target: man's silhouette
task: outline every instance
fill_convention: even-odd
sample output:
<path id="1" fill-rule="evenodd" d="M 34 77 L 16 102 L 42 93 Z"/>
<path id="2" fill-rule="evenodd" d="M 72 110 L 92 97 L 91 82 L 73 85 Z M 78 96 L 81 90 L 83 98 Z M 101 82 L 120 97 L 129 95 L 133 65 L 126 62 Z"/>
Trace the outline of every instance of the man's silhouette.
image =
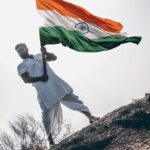
<path id="1" fill-rule="evenodd" d="M 17 44 L 15 48 L 19 55 L 23 60 L 18 66 L 17 69 L 18 69 L 18 73 L 22 78 L 25 83 L 32 83 L 32 85 L 36 88 L 38 96 L 38 100 L 41 108 L 42 110 L 42 119 L 48 138 L 50 145 L 54 144 L 53 137 L 51 136 L 61 129 L 62 119 L 62 109 L 60 103 L 64 104 L 64 105 L 73 110 L 74 110 L 78 111 L 82 113 L 87 117 L 88 117 L 90 123 L 91 123 L 95 122 L 98 118 L 99 117 L 94 117 L 89 110 L 83 103 L 73 92 L 73 90 L 66 82 L 56 75 L 47 62 L 46 63 L 47 75 L 43 75 L 43 65 L 42 54 L 32 55 L 29 54 L 27 46 L 23 43 L 19 43 L 21 44 Z M 43 53 L 44 53 L 46 57 L 46 61 L 53 61 L 57 59 L 57 58 L 53 53 L 49 53 L 45 50 L 47 49 L 43 47 L 41 49 Z"/>

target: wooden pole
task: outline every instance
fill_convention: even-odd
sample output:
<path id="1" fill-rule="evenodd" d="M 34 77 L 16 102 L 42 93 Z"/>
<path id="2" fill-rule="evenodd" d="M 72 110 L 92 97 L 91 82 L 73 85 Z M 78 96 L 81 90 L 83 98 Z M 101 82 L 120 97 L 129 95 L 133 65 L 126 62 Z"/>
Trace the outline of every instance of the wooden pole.
<path id="1" fill-rule="evenodd" d="M 43 74 L 46 75 L 47 73 L 46 65 L 46 61 L 45 54 L 42 52 L 43 65 Z M 41 48 L 43 47 L 42 45 Z"/>

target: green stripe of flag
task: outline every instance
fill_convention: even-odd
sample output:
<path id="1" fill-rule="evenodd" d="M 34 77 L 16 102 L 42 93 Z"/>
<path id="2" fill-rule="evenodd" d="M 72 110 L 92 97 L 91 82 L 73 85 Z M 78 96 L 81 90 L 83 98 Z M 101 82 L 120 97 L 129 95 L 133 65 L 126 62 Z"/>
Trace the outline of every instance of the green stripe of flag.
<path id="1" fill-rule="evenodd" d="M 118 46 L 121 44 L 131 42 L 137 44 L 141 41 L 141 37 L 136 36 L 132 37 L 125 38 L 112 36 L 96 39 L 90 39 L 88 38 L 83 34 L 78 31 L 74 30 L 75 31 L 69 31 L 64 28 L 64 27 L 57 26 L 55 27 L 41 27 L 40 30 L 40 35 L 41 43 L 43 46 L 47 44 L 56 44 L 61 43 L 65 46 L 71 47 L 70 48 L 80 52 L 96 52 L 109 50 Z"/>

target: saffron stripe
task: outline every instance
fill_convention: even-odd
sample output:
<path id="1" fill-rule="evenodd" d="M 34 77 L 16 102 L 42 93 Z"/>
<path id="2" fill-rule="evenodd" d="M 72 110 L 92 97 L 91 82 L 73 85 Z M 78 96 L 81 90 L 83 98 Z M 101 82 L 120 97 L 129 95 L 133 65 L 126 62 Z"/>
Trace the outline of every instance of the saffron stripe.
<path id="1" fill-rule="evenodd" d="M 89 12 L 83 8 L 79 6 L 73 4 L 65 1 L 63 0 L 36 0 L 36 2 L 38 10 L 54 10 L 60 13 L 61 15 L 70 17 L 75 18 L 79 18 L 83 20 L 88 23 L 94 24 L 107 31 L 108 32 L 110 32 L 119 33 L 123 27 L 121 24 L 121 23 L 108 19 L 104 19 L 94 15 Z"/>

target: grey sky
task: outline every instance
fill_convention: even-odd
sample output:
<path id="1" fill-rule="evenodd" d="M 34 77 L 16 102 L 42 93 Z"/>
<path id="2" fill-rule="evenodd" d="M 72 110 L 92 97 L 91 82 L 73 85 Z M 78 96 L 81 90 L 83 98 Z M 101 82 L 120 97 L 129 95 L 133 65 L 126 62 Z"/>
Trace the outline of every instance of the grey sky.
<path id="1" fill-rule="evenodd" d="M 143 37 L 142 41 L 138 46 L 130 43 L 122 45 L 112 50 L 105 52 L 94 53 L 90 54 L 86 53 L 80 53 L 59 45 L 53 45 L 47 46 L 48 51 L 53 52 L 58 56 L 58 61 L 50 63 L 55 72 L 72 86 L 75 92 L 84 102 L 90 109 L 94 115 L 101 116 L 122 105 L 129 104 L 132 100 L 132 98 L 138 98 L 144 96 L 144 92 L 150 92 L 150 71 L 149 67 L 150 63 L 150 48 L 149 44 L 150 24 L 150 14 L 149 16 L 150 0 L 87 0 L 89 1 L 81 0 L 67 0 L 84 7 L 94 14 L 104 18 L 109 18 L 121 22 L 124 26 L 123 31 L 128 33 L 128 36 L 138 35 Z M 39 49 L 40 48 L 38 31 L 39 26 L 44 22 L 40 15 L 36 12 L 35 1 L 33 0 L 6 0 L 1 2 L 0 9 L 1 26 L 0 31 L 1 46 L 0 65 L 1 74 L 0 75 L 0 128 L 6 130 L 8 126 L 7 122 L 14 119 L 16 115 L 26 112 L 32 113 L 37 119 L 41 120 L 41 111 L 36 98 L 36 91 L 31 85 L 25 84 L 17 74 L 16 66 L 22 61 L 15 52 L 14 47 L 17 43 L 22 42 L 27 43 L 31 53 L 35 54 L 40 52 Z M 87 125 L 88 125 L 88 120 L 81 114 L 63 107 L 64 114 L 64 118 L 69 120 L 73 123 L 73 127 L 77 130 Z"/>

